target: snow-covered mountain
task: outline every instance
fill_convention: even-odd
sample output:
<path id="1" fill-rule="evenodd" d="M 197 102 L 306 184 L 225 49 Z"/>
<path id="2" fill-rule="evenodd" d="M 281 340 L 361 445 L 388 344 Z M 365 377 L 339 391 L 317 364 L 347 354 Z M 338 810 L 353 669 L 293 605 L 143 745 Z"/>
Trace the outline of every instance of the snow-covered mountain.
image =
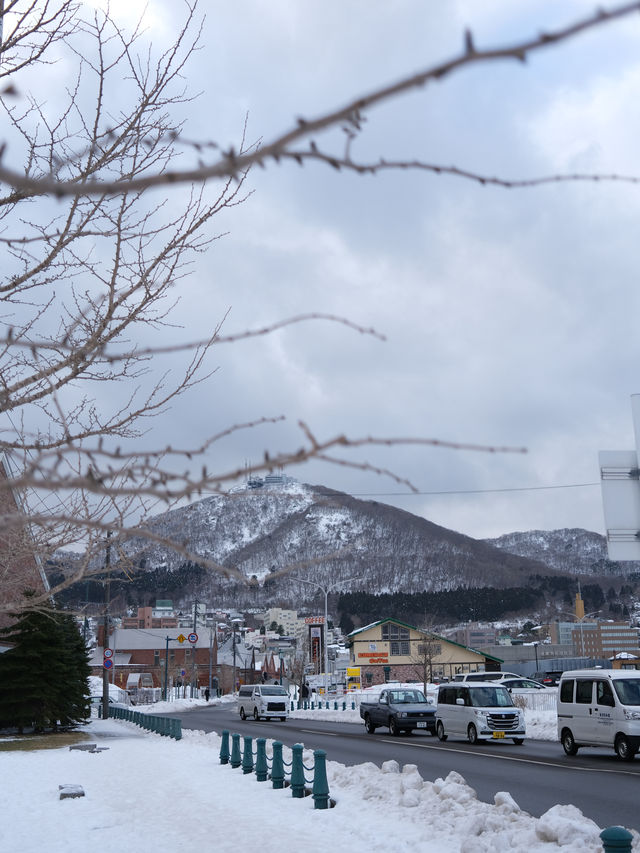
<path id="1" fill-rule="evenodd" d="M 148 525 L 156 536 L 183 543 L 191 552 L 239 570 L 258 587 L 266 580 L 274 595 L 290 596 L 294 592 L 308 598 L 314 591 L 292 581 L 295 575 L 324 585 L 355 577 L 362 580 L 341 588 L 364 588 L 370 592 L 444 590 L 465 586 L 516 586 L 526 584 L 530 574 L 554 574 L 554 570 L 530 557 L 512 554 L 505 550 L 447 529 L 399 509 L 373 501 L 363 501 L 321 486 L 286 483 L 258 488 L 247 487 L 228 496 L 213 496 L 155 517 Z M 185 562 L 184 557 L 159 544 L 135 540 L 126 547 L 137 565 L 147 570 L 157 568 L 176 569 Z M 223 582 L 215 574 L 211 579 L 212 589 Z"/>
<path id="2" fill-rule="evenodd" d="M 578 528 L 549 531 L 536 530 L 510 533 L 496 538 L 484 540 L 487 544 L 520 556 L 538 560 L 565 574 L 612 574 L 621 575 L 640 571 L 640 563 L 635 562 L 623 563 L 612 562 L 608 558 L 605 537 L 597 533 Z"/>

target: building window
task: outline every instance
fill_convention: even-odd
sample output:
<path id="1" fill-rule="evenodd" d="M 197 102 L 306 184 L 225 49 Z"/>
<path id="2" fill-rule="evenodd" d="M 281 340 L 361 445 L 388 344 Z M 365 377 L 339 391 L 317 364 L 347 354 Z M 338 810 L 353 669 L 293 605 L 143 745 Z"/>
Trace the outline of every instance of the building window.
<path id="1" fill-rule="evenodd" d="M 154 650 L 154 666 L 159 666 L 160 654 L 159 650 Z"/>
<path id="2" fill-rule="evenodd" d="M 437 643 L 419 643 L 417 647 L 418 654 L 424 656 L 440 656 L 442 651 L 441 644 Z"/>
<path id="3" fill-rule="evenodd" d="M 387 641 L 398 640 L 409 640 L 410 634 L 409 629 L 405 628 L 393 623 L 387 623 L 382 626 L 382 639 Z"/>
<path id="4" fill-rule="evenodd" d="M 394 641 L 390 642 L 390 655 L 395 656 L 408 656 L 410 653 L 410 644 L 408 640 L 404 641 Z"/>

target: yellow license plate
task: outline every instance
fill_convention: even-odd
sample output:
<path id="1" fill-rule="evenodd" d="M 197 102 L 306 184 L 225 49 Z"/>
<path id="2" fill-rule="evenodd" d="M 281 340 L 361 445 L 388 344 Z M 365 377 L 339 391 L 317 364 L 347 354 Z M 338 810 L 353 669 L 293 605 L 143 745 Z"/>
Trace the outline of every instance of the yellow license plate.
<path id="1" fill-rule="evenodd" d="M 505 732 L 501 731 L 494 731 L 492 735 L 494 739 L 500 739 L 505 738 Z"/>

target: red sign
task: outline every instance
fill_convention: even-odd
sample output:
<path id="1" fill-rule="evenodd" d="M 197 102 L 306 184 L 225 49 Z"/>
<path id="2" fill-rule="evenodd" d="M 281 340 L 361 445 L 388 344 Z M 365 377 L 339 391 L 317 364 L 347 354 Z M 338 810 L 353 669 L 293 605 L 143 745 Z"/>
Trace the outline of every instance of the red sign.
<path id="1" fill-rule="evenodd" d="M 109 659 L 112 658 L 114 653 L 113 650 L 109 648 L 105 648 L 104 651 L 103 655 L 105 659 Z"/>
<path id="2" fill-rule="evenodd" d="M 197 643 L 198 638 L 198 634 L 194 632 L 193 632 L 188 635 L 188 641 L 193 644 Z"/>
<path id="3" fill-rule="evenodd" d="M 313 617 L 305 617 L 305 624 L 314 625 L 320 624 L 324 624 L 324 616 L 315 616 Z"/>
<path id="4" fill-rule="evenodd" d="M 108 670 L 112 668 L 113 666 L 113 660 L 109 659 L 110 658 L 105 658 L 103 661 L 103 667 Z"/>

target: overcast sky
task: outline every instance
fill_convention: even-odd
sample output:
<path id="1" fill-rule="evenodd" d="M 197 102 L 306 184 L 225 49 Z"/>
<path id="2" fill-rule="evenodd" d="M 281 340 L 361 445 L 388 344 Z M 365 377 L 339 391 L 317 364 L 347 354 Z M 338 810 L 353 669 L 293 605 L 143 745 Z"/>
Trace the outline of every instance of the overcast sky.
<path id="1" fill-rule="evenodd" d="M 216 220 L 215 227 L 229 233 L 199 260 L 177 313 L 186 339 L 207 333 L 229 309 L 223 331 L 231 333 L 307 312 L 338 314 L 386 335 L 386 343 L 327 322 L 306 323 L 255 341 L 216 349 L 217 374 L 154 426 L 153 439 L 193 444 L 226 426 L 264 416 L 286 415 L 286 424 L 237 434 L 218 446 L 210 462 L 223 470 L 302 443 L 295 423 L 304 419 L 322 441 L 337 434 L 418 437 L 528 448 L 528 454 L 494 454 L 415 447 L 372 448 L 343 456 L 392 469 L 422 493 L 413 496 L 384 476 L 315 463 L 288 472 L 299 479 L 393 504 L 476 538 L 518 530 L 578 527 L 604 532 L 600 492 L 599 481 L 597 450 L 634 447 L 629 396 L 640 389 L 637 373 L 640 350 L 638 269 L 640 186 L 621 183 L 563 184 L 516 191 L 485 187 L 457 178 L 410 172 L 364 177 L 339 174 L 325 167 L 283 165 L 250 174 L 251 199 Z M 229 3 L 203 1 L 202 48 L 188 67 L 187 84 L 200 97 L 187 108 L 187 136 L 237 146 L 248 113 L 248 140 L 268 139 L 291 126 L 297 116 L 311 116 L 460 52 L 465 27 L 471 27 L 478 47 L 503 46 L 592 13 L 595 3 L 564 0 L 454 0 L 365 2 L 361 0 L 239 0 Z M 503 62 L 468 68 L 443 81 L 373 110 L 352 154 L 361 160 L 415 158 L 513 179 L 576 171 L 640 175 L 640 14 L 532 56 L 528 63 Z M 147 0 L 147 32 L 158 47 L 168 43 L 182 6 L 174 0 Z M 140 3 L 110 3 L 124 24 Z"/>

